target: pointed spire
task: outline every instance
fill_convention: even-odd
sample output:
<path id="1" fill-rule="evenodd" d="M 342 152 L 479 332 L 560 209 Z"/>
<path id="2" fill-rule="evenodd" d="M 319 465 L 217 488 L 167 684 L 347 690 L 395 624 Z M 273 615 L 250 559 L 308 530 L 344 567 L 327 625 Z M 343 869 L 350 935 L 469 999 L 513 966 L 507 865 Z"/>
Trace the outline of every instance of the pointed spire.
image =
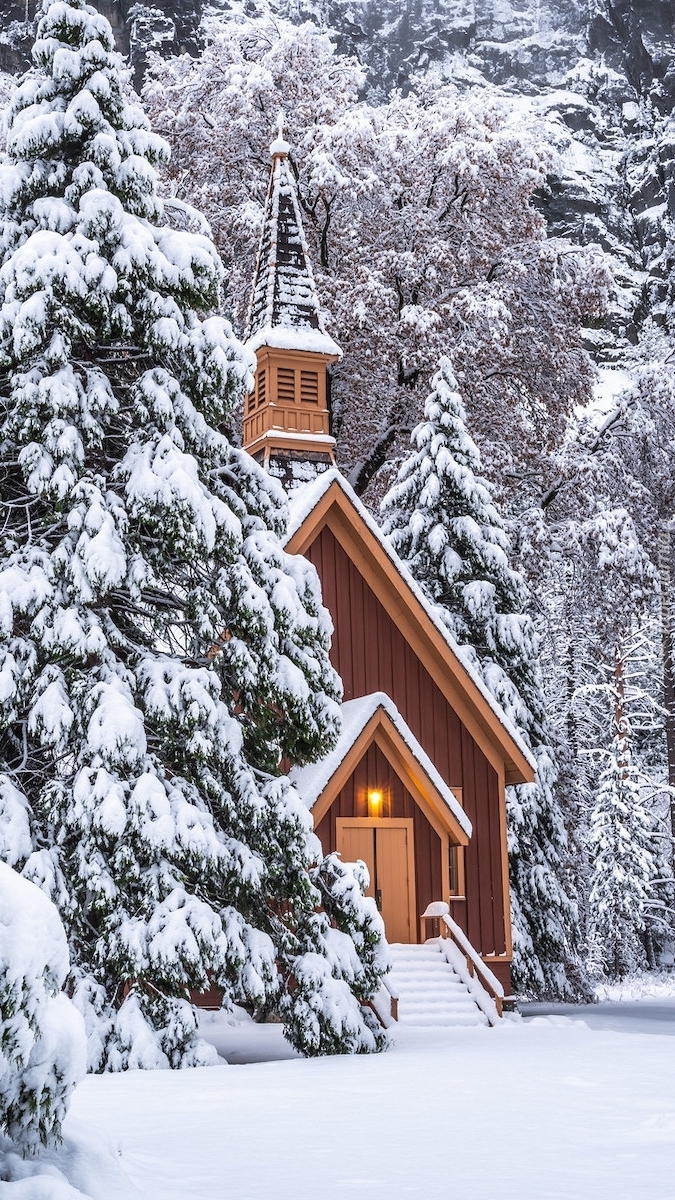
<path id="1" fill-rule="evenodd" d="M 251 349 L 256 350 L 264 345 L 289 350 L 303 350 L 337 357 L 342 355 L 339 346 L 325 331 L 303 228 L 295 183 L 289 162 L 289 144 L 284 138 L 284 117 L 280 112 L 278 134 L 270 147 L 272 163 L 246 333 L 246 341 Z"/>
<path id="2" fill-rule="evenodd" d="M 289 162 L 289 146 L 284 137 L 284 118 L 280 113 L 277 136 L 270 146 L 272 163 L 246 335 L 247 345 L 257 354 L 255 384 L 245 403 L 243 447 L 290 487 L 317 474 L 333 465 L 335 440 L 330 433 L 329 402 L 330 385 L 329 368 L 343 355 L 337 343 L 328 335 L 324 327 L 303 228 L 294 177 Z"/>

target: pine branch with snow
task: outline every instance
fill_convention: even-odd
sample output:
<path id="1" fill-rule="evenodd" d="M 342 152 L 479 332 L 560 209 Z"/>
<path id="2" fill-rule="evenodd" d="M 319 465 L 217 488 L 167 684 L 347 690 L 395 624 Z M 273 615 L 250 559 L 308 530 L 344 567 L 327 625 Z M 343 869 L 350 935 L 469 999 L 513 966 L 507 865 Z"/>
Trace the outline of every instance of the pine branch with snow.
<path id="1" fill-rule="evenodd" d="M 384 924 L 372 898 L 364 896 L 369 882 L 364 863 L 344 864 L 335 853 L 322 859 L 311 873 L 317 896 L 318 910 L 304 918 L 296 931 L 298 944 L 289 964 L 292 975 L 283 1009 L 289 1041 L 302 1053 L 312 1053 L 319 1044 L 330 1046 L 333 1053 L 366 1053 L 385 1048 L 389 1041 L 373 1011 L 367 1007 L 374 996 L 389 965 L 384 936 Z"/>
<path id="2" fill-rule="evenodd" d="M 82 1018 L 62 990 L 69 968 L 66 935 L 54 905 L 34 886 L 0 861 L 0 1128 L 23 1154 L 31 1153 L 41 1145 L 58 1143 L 71 1092 L 85 1073 L 86 1045 Z"/>

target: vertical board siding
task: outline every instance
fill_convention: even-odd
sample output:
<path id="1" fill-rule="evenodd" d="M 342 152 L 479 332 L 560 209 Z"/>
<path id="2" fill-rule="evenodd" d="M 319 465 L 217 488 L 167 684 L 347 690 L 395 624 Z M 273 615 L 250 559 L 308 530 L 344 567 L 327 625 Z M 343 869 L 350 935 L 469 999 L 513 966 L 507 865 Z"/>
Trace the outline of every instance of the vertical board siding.
<path id="1" fill-rule="evenodd" d="M 441 839 L 413 800 L 414 838 L 416 881 L 416 892 L 419 918 L 433 900 L 445 895 L 447 889 L 442 878 Z"/>
<path id="2" fill-rule="evenodd" d="M 305 553 L 317 568 L 322 583 L 323 601 L 330 612 L 335 629 L 330 658 L 343 679 L 345 700 L 383 690 L 391 697 L 414 734 L 450 787 L 463 787 L 463 805 L 473 826 L 473 835 L 466 851 L 466 904 L 454 903 L 452 912 L 480 954 L 505 954 L 504 901 L 500 844 L 499 785 L 495 772 L 394 622 L 330 530 L 325 526 Z M 418 906 L 423 911 L 430 899 L 438 899 L 447 892 L 446 881 L 440 879 L 440 855 L 436 869 L 430 843 L 426 850 L 422 828 L 418 848 L 418 824 L 415 817 L 415 853 L 418 878 Z M 350 781 L 316 830 L 325 848 L 335 849 L 335 815 L 368 815 L 358 809 L 358 789 L 361 785 L 359 772 L 365 762 L 375 769 L 369 751 L 355 774 L 360 780 Z M 392 812 L 388 815 L 415 816 L 415 811 Z M 423 882 L 425 860 L 429 863 L 428 883 Z"/>

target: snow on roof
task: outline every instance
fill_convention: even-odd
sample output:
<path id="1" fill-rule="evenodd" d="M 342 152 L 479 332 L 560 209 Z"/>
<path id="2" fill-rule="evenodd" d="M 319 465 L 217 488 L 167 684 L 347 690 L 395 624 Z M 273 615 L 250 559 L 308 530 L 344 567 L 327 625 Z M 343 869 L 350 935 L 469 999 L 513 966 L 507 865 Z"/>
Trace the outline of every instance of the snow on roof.
<path id="1" fill-rule="evenodd" d="M 380 709 L 384 711 L 424 772 L 464 832 L 470 837 L 472 833 L 472 824 L 454 794 L 445 782 L 411 731 L 391 698 L 383 692 L 378 692 L 346 702 L 341 706 L 342 718 L 342 733 L 334 750 L 317 763 L 291 770 L 290 779 L 308 808 L 312 808 L 374 714 Z"/>
<path id="2" fill-rule="evenodd" d="M 309 435 L 304 431 L 292 431 L 273 429 L 267 431 L 256 440 L 257 443 L 261 443 L 267 440 L 277 443 L 283 437 L 284 444 L 295 441 L 301 444 L 306 443 L 308 436 L 311 436 L 311 440 L 313 445 L 318 443 L 327 447 L 335 447 L 335 438 L 328 434 L 319 434 L 317 433 Z"/>
<path id="3" fill-rule="evenodd" d="M 261 328 L 247 340 L 247 348 L 254 352 L 263 346 L 280 349 L 291 350 L 298 350 L 341 357 L 342 351 L 338 344 L 326 333 L 320 329 L 302 328 L 281 324 L 275 327 L 268 325 Z"/>
<path id="4" fill-rule="evenodd" d="M 342 355 L 339 346 L 325 331 L 302 223 L 294 179 L 289 168 L 287 143 L 280 136 L 271 146 L 272 164 L 245 339 L 253 349 L 268 345 L 284 349 L 314 350 L 321 353 Z"/>
<path id="5" fill-rule="evenodd" d="M 297 488 L 289 498 L 289 522 L 286 541 L 290 541 L 333 484 L 337 484 L 376 539 L 396 571 L 426 611 L 435 628 L 501 724 L 530 766 L 536 771 L 536 760 L 511 721 L 490 692 L 483 680 L 449 631 L 442 618 L 440 608 L 430 601 L 383 534 L 381 529 L 367 510 L 338 468 L 332 468 L 305 485 Z"/>

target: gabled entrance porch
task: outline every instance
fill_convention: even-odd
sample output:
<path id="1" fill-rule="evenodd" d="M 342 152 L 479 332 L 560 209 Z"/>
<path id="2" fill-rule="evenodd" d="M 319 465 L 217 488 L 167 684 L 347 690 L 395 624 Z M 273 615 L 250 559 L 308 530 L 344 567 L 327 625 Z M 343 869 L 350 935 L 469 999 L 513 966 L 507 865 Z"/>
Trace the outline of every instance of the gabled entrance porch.
<path id="1" fill-rule="evenodd" d="M 345 861 L 364 860 L 370 873 L 369 894 L 374 897 L 382 913 L 388 942 L 418 943 L 427 935 L 421 927 L 421 915 L 431 901 L 464 900 L 464 848 L 468 843 L 472 828 L 457 795 L 447 786 L 399 714 L 391 699 L 381 692 L 343 704 L 344 731 L 336 749 L 319 764 L 292 771 L 291 778 L 313 814 L 316 831 L 325 853 L 337 851 Z"/>

